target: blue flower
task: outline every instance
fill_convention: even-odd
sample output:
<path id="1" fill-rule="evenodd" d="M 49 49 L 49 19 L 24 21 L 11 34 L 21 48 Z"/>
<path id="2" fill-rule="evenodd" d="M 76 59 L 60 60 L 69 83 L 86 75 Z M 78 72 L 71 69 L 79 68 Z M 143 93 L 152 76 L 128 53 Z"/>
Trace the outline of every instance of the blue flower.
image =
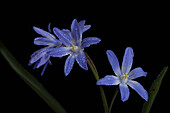
<path id="1" fill-rule="evenodd" d="M 82 36 L 83 32 L 87 31 L 91 26 L 89 25 L 85 25 L 85 20 L 83 20 L 78 23 L 76 19 L 74 19 L 71 25 L 71 32 L 67 29 L 63 29 L 61 30 L 55 27 L 53 30 L 55 34 L 64 45 L 56 48 L 51 48 L 51 51 L 48 52 L 48 56 L 49 55 L 53 57 L 62 57 L 68 55 L 69 55 L 67 59 L 66 60 L 64 70 L 66 77 L 69 74 L 72 68 L 75 61 L 76 60 L 80 67 L 84 69 L 84 70 L 88 70 L 86 58 L 84 51 L 84 48 L 89 47 L 90 45 L 99 43 L 101 40 L 99 38 L 95 37 L 90 37 L 84 38 L 82 41 Z"/>
<path id="2" fill-rule="evenodd" d="M 108 75 L 98 81 L 97 80 L 97 85 L 119 85 L 119 87 L 121 95 L 121 99 L 123 102 L 127 100 L 128 100 L 130 92 L 128 86 L 129 86 L 137 92 L 141 97 L 147 101 L 148 99 L 148 94 L 146 90 L 145 90 L 141 84 L 133 80 L 134 79 L 143 76 L 147 77 L 146 76 L 147 73 L 142 70 L 143 69 L 139 67 L 134 69 L 131 72 L 130 70 L 132 66 L 134 53 L 133 52 L 132 48 L 128 47 L 127 47 L 124 55 L 121 69 L 120 70 L 119 62 L 116 56 L 111 50 L 107 50 L 106 54 L 107 52 L 108 59 L 116 76 L 112 75 Z"/>
<path id="3" fill-rule="evenodd" d="M 39 28 L 35 27 L 32 28 L 39 34 L 43 36 L 41 37 L 35 38 L 34 40 L 34 44 L 38 45 L 42 45 L 47 46 L 35 52 L 31 55 L 31 60 L 29 61 L 29 65 L 32 65 L 34 62 L 35 64 L 33 69 L 38 68 L 43 65 L 44 65 L 44 67 L 42 71 L 41 75 L 43 75 L 46 68 L 49 63 L 51 66 L 50 56 L 47 54 L 48 50 L 49 52 L 51 48 L 57 47 L 57 46 L 62 44 L 62 42 L 56 39 L 54 35 L 50 34 L 50 33 L 43 30 Z M 49 23 L 49 27 L 50 29 L 50 25 Z"/>

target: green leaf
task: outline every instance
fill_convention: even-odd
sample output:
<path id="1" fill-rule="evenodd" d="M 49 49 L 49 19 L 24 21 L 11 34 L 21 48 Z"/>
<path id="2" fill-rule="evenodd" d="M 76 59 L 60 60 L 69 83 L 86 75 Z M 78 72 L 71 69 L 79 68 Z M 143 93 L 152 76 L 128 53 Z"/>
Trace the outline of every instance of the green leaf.
<path id="1" fill-rule="evenodd" d="M 22 67 L 19 63 L 6 48 L 0 40 L 0 53 L 2 54 L 9 64 L 27 84 L 42 98 L 51 108 L 55 113 L 67 113 L 63 107 L 62 107 L 58 101 L 56 101 L 54 97 L 49 93 L 48 92 L 41 84 L 38 80 L 37 80 L 26 70 Z"/>
<path id="2" fill-rule="evenodd" d="M 143 106 L 142 113 L 149 113 L 150 110 L 154 101 L 157 94 L 161 85 L 163 78 L 168 69 L 168 66 L 164 68 L 158 76 L 157 78 L 153 83 L 149 91 L 149 97 L 148 102 L 145 102 Z"/>

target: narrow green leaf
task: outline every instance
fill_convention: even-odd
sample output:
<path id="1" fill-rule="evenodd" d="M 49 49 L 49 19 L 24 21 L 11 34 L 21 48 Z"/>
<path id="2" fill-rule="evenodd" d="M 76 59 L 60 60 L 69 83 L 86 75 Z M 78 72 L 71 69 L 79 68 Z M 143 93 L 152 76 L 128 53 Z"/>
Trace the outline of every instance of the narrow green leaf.
<path id="1" fill-rule="evenodd" d="M 27 84 L 42 98 L 51 108 L 55 113 L 66 113 L 65 109 L 61 106 L 59 102 L 55 100 L 55 98 L 49 93 L 48 92 L 41 84 L 38 80 L 37 80 L 26 70 L 22 67 L 19 63 L 6 48 L 0 40 L 0 53 L 2 54 L 9 64 Z"/>
<path id="2" fill-rule="evenodd" d="M 168 69 L 168 66 L 164 68 L 158 76 L 157 78 L 153 83 L 149 91 L 149 97 L 148 102 L 145 102 L 143 106 L 142 113 L 149 113 L 150 110 L 154 101 L 157 94 L 161 85 L 162 81 L 163 78 Z"/>

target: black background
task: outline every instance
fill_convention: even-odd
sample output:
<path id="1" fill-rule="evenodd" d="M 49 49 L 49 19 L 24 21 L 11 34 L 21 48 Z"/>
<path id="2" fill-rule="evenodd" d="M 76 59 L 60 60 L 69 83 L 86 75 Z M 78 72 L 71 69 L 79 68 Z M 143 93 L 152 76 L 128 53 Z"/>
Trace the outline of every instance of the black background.
<path id="1" fill-rule="evenodd" d="M 104 4 L 106 3 L 93 3 L 95 4 L 84 2 L 73 5 L 67 2 L 63 3 L 50 3 L 41 4 L 41 3 L 36 4 L 34 3 L 16 3 L 11 7 L 6 7 L 2 17 L 2 23 L 3 31 L 1 37 L 2 41 L 15 57 L 33 76 L 37 78 L 48 91 L 61 103 L 68 113 L 103 113 L 103 107 L 99 90 L 94 77 L 90 69 L 86 71 L 80 68 L 76 62 L 71 72 L 66 78 L 64 74 L 64 64 L 67 57 L 59 58 L 51 58 L 53 66 L 48 66 L 43 76 L 41 76 L 42 67 L 38 69 L 32 70 L 33 66 L 29 67 L 28 63 L 30 59 L 30 55 L 35 51 L 43 47 L 32 44 L 34 39 L 39 36 L 33 29 L 33 25 L 48 31 L 48 24 L 51 23 L 51 28 L 55 27 L 69 29 L 73 19 L 77 19 L 78 21 L 85 20 L 87 25 L 90 24 L 91 28 L 83 34 L 83 38 L 92 36 L 101 38 L 101 43 L 85 48 L 85 52 L 90 56 L 97 68 L 100 78 L 104 77 L 106 75 L 114 74 L 106 56 L 106 50 L 112 50 L 117 56 L 121 64 L 126 47 L 132 47 L 134 51 L 134 60 L 132 69 L 138 67 L 142 67 L 144 71 L 148 72 L 147 77 L 143 77 L 135 79 L 142 84 L 147 91 L 149 90 L 151 84 L 163 68 L 168 65 L 169 57 L 168 45 L 169 39 L 169 29 L 167 8 L 165 4 L 155 3 L 135 3 L 135 5 L 123 3 L 118 4 L 112 3 Z M 19 113 L 32 112 L 43 112 L 54 113 L 39 96 L 28 86 L 24 82 L 12 69 L 1 55 L 0 57 L 1 75 L 1 99 L 1 106 L 5 112 L 15 112 Z M 122 103 L 119 93 L 116 99 L 112 111 L 114 113 L 128 112 L 135 113 L 140 113 L 144 102 L 145 102 L 135 91 L 130 88 L 130 96 L 128 101 Z M 157 112 L 161 110 L 169 110 L 166 105 L 169 90 L 168 83 L 168 73 L 164 79 L 160 90 L 152 107 L 151 112 Z M 104 88 L 108 102 L 109 104 L 117 86 L 112 86 L 108 87 L 104 86 Z"/>

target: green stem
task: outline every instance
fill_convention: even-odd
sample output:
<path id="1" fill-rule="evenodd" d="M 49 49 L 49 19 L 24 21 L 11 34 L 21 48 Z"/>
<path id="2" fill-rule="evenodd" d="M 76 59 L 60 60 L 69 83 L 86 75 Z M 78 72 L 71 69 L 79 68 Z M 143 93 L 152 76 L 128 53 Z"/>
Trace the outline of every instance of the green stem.
<path id="1" fill-rule="evenodd" d="M 96 80 L 97 82 L 99 79 L 99 78 L 97 70 L 94 64 L 90 58 L 87 53 L 85 53 L 86 55 L 87 62 L 93 73 Z M 102 86 L 99 86 L 99 88 L 101 95 L 102 99 L 105 112 L 106 113 L 108 113 L 108 107 L 107 100 L 105 95 L 104 90 Z"/>
<path id="2" fill-rule="evenodd" d="M 116 97 L 119 91 L 119 89 L 117 87 L 116 90 L 111 102 L 110 106 L 109 107 L 109 113 L 111 113 L 112 107 Z"/>
<path id="3" fill-rule="evenodd" d="M 9 64 L 16 72 L 33 90 L 48 104 L 55 113 L 68 113 L 65 110 L 57 100 L 55 100 L 55 98 L 42 86 L 40 82 L 33 77 L 29 72 L 22 67 L 19 63 L 6 48 L 0 40 L 0 53 L 2 54 Z"/>

